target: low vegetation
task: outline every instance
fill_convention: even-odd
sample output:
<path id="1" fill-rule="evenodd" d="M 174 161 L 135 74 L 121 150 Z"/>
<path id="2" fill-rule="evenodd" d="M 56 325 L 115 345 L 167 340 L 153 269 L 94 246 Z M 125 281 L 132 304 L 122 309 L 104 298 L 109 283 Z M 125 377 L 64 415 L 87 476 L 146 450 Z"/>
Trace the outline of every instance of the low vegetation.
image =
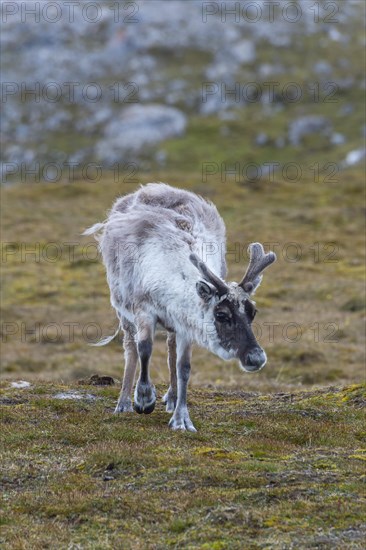
<path id="1" fill-rule="evenodd" d="M 63 385 L 40 382 L 27 388 L 11 388 L 8 382 L 2 384 L 3 425 L 2 432 L 1 481 L 4 493 L 1 538 L 4 548 L 19 549 L 50 548 L 157 549 L 172 548 L 231 549 L 287 548 L 362 549 L 366 532 L 364 521 L 365 491 L 365 418 L 362 408 L 366 402 L 366 387 L 356 384 L 340 388 L 330 387 L 319 390 L 272 394 L 239 391 L 195 388 L 191 393 L 191 415 L 199 431 L 195 434 L 171 432 L 167 426 L 168 416 L 161 403 L 152 415 L 112 415 L 119 388 L 84 385 Z M 158 392 L 161 396 L 165 388 L 159 385 Z"/>
<path id="2" fill-rule="evenodd" d="M 234 362 L 225 363 L 203 350 L 196 349 L 193 356 L 192 384 L 197 385 L 208 379 L 215 385 L 267 391 L 282 391 L 303 385 L 348 384 L 362 380 L 364 373 L 363 321 L 364 317 L 364 210 L 360 201 L 363 185 L 363 168 L 356 166 L 339 172 L 335 183 L 316 181 L 308 168 L 314 161 L 311 151 L 302 156 L 303 176 L 297 184 L 286 181 L 280 175 L 270 182 L 264 177 L 256 183 L 238 182 L 231 175 L 224 183 L 219 172 L 205 183 L 197 169 L 190 172 L 157 169 L 138 173 L 140 182 L 163 181 L 201 193 L 216 203 L 227 225 L 229 280 L 240 280 L 247 264 L 246 248 L 249 242 L 260 241 L 277 252 L 278 260 L 264 280 L 256 296 L 258 314 L 255 320 L 256 333 L 269 358 L 267 368 L 255 375 L 244 375 Z M 115 182 L 113 176 L 107 174 L 98 182 L 80 180 L 55 184 L 20 184 L 3 190 L 2 248 L 3 266 L 2 317 L 2 377 L 70 381 L 96 373 L 122 377 L 121 339 L 104 348 L 93 349 L 87 345 L 102 335 L 113 334 L 117 321 L 109 303 L 109 291 L 93 239 L 80 236 L 83 229 L 103 218 L 115 198 L 136 188 L 139 182 Z M 164 334 L 158 334 L 153 356 L 152 369 L 154 381 L 164 383 L 167 379 Z M 188 151 L 195 129 L 185 142 Z M 337 162 L 333 152 L 326 159 L 330 162 Z M 182 159 L 187 152 L 181 143 Z"/>

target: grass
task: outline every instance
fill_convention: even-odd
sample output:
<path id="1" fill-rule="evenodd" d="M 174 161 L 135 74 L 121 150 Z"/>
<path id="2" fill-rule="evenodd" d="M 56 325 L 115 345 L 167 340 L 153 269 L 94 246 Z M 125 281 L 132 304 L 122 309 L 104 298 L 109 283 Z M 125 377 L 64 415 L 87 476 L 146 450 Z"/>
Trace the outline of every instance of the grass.
<path id="1" fill-rule="evenodd" d="M 54 395 L 75 388 L 71 386 L 40 382 L 26 389 L 16 389 L 3 382 L 1 398 L 3 407 L 2 456 L 3 509 L 1 538 L 4 548 L 20 549 L 37 548 L 229 548 L 362 548 L 364 535 L 365 431 L 363 406 L 366 398 L 365 386 L 355 385 L 340 388 L 328 387 L 321 390 L 267 395 L 233 390 L 193 389 L 190 394 L 191 413 L 199 432 L 195 435 L 170 432 L 167 426 L 168 416 L 160 404 L 151 416 L 137 415 L 115 416 L 111 415 L 118 393 L 117 387 L 78 386 L 78 392 L 94 396 L 94 400 L 57 400 Z M 162 395 L 164 389 L 160 384 L 157 394 Z"/>
<path id="2" fill-rule="evenodd" d="M 198 171 L 186 172 L 180 167 L 175 171 L 167 168 L 140 173 L 141 181 L 166 181 L 204 194 L 217 204 L 227 226 L 229 279 L 241 279 L 247 262 L 246 249 L 248 243 L 258 240 L 277 251 L 278 261 L 265 276 L 256 298 L 259 311 L 254 329 L 269 358 L 268 366 L 258 375 L 242 375 L 235 362 L 225 363 L 203 350 L 194 351 L 192 382 L 199 385 L 206 384 L 229 387 L 243 386 L 250 390 L 281 391 L 304 385 L 310 386 L 331 383 L 347 384 L 362 381 L 364 374 L 363 320 L 364 316 L 364 224 L 362 203 L 363 171 L 361 166 L 342 171 L 338 184 L 315 183 L 310 173 L 305 173 L 298 185 L 279 179 L 271 183 L 263 180 L 254 185 L 238 182 L 233 178 L 223 185 L 219 173 L 204 183 Z M 107 174 L 103 181 L 92 183 L 81 180 L 70 183 L 31 185 L 20 184 L 2 190 L 4 209 L 2 223 L 3 244 L 2 337 L 3 342 L 2 375 L 36 379 L 40 373 L 43 379 L 69 381 L 96 373 L 120 377 L 122 370 L 121 344 L 118 340 L 106 348 L 92 349 L 87 345 L 102 334 L 113 333 L 117 322 L 109 304 L 109 294 L 103 267 L 97 257 L 95 242 L 80 235 L 84 228 L 105 217 L 106 212 L 116 197 L 137 188 L 135 183 L 119 183 Z M 155 345 L 152 368 L 154 380 L 161 383 L 166 381 L 164 336 L 158 333 Z M 180 145 L 184 158 L 184 145 L 189 148 L 195 132 L 193 127 Z M 309 165 L 313 157 L 311 151 L 303 151 L 303 163 Z M 328 162 L 337 160 L 333 151 Z"/>

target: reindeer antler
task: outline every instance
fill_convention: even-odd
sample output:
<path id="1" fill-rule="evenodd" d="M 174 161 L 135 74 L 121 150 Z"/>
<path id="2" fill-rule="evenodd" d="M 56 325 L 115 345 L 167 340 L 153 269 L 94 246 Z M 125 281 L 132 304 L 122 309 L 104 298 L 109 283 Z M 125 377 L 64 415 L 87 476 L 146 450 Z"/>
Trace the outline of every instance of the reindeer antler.
<path id="1" fill-rule="evenodd" d="M 228 288 L 224 281 L 214 274 L 206 265 L 196 254 L 192 253 L 189 257 L 194 266 L 198 269 L 205 280 L 209 282 L 215 286 L 218 292 L 219 296 L 222 296 L 228 292 Z"/>
<path id="2" fill-rule="evenodd" d="M 276 260 L 276 256 L 274 252 L 265 253 L 263 247 L 260 243 L 251 243 L 248 248 L 248 251 L 250 256 L 248 268 L 242 280 L 239 284 L 245 292 L 251 293 L 260 283 L 262 278 L 261 272 Z"/>

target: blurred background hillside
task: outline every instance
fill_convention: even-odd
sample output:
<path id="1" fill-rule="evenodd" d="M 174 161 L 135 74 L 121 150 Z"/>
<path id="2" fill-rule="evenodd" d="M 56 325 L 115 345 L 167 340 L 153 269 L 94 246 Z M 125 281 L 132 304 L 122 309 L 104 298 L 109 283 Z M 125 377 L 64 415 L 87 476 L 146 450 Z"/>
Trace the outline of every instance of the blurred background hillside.
<path id="1" fill-rule="evenodd" d="M 193 121 L 207 131 L 198 137 L 212 140 L 210 129 L 215 122 L 221 131 L 223 144 L 233 136 L 229 121 L 251 117 L 254 109 L 259 119 L 250 136 L 259 148 L 273 145 L 278 148 L 299 146 L 307 133 L 324 134 L 326 145 L 346 151 L 362 143 L 365 132 L 364 121 L 356 103 L 365 91 L 363 68 L 364 26 L 364 5 L 362 1 L 321 2 L 313 5 L 308 0 L 272 2 L 264 0 L 239 2 L 150 1 L 103 3 L 77 2 L 73 9 L 66 3 L 36 2 L 7 2 L 3 4 L 2 56 L 3 94 L 2 153 L 4 162 L 71 162 L 96 161 L 103 164 L 128 161 L 145 151 L 147 145 L 153 146 L 145 166 L 155 161 L 168 165 L 173 153 L 163 147 L 156 152 L 158 142 L 173 136 L 191 134 Z M 276 122 L 285 110 L 287 123 L 277 126 Z M 359 124 L 350 126 L 349 119 L 357 113 Z M 50 170 L 49 179 L 57 178 Z"/>
<path id="2" fill-rule="evenodd" d="M 270 356 L 268 365 L 261 375 L 244 377 L 234 363 L 226 364 L 202 350 L 196 350 L 192 382 L 274 389 L 290 386 L 356 381 L 364 376 L 363 333 L 364 309 L 364 186 L 365 3 L 357 0 L 324 2 L 296 1 L 215 2 L 185 1 L 86 2 L 2 2 L 2 99 L 1 160 L 3 208 L 3 376 L 75 379 L 97 372 L 121 377 L 121 341 L 102 349 L 89 348 L 87 344 L 116 326 L 103 271 L 91 242 L 79 236 L 85 227 L 104 218 L 114 198 L 150 181 L 163 181 L 201 193 L 216 203 L 227 225 L 230 279 L 240 278 L 245 267 L 247 243 L 260 240 L 280 256 L 258 293 L 258 337 Z M 153 367 L 157 381 L 166 381 L 163 337 L 158 337 Z"/>

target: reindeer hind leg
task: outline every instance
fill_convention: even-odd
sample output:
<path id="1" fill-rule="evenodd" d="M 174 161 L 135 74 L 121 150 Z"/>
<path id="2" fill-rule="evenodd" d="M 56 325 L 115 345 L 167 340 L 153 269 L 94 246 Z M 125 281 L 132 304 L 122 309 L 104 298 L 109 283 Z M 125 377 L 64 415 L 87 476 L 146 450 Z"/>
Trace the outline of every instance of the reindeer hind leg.
<path id="1" fill-rule="evenodd" d="M 138 358 L 138 352 L 135 338 L 136 332 L 136 328 L 133 323 L 132 323 L 122 316 L 121 322 L 124 333 L 124 339 L 123 344 L 125 352 L 125 367 L 123 381 L 121 390 L 116 408 L 114 413 L 127 412 L 133 412 L 131 397 L 132 390 L 134 381 Z"/>

